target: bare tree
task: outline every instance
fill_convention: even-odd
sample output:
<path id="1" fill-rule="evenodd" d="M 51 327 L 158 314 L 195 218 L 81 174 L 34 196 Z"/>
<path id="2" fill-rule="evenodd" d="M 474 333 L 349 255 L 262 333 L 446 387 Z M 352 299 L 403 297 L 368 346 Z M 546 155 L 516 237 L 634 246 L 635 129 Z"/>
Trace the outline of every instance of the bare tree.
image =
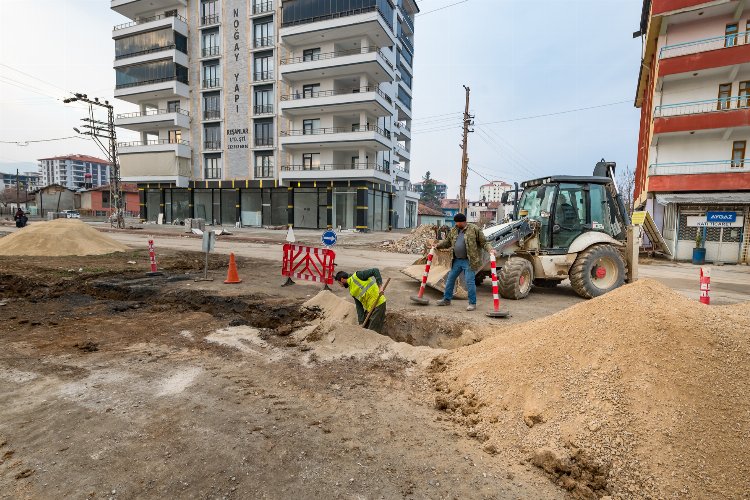
<path id="1" fill-rule="evenodd" d="M 617 186 L 626 208 L 629 214 L 632 214 L 634 207 L 635 172 L 628 165 L 617 174 L 616 182 Z"/>

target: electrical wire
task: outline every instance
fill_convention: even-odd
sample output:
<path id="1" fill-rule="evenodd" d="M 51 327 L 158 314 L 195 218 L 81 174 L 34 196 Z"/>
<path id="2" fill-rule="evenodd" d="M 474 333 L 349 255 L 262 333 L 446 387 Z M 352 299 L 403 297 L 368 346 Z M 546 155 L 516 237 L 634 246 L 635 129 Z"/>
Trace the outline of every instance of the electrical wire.
<path id="1" fill-rule="evenodd" d="M 28 140 L 12 141 L 0 141 L 0 144 L 15 144 L 21 146 L 26 145 L 30 143 L 36 143 L 58 141 L 62 140 L 75 139 L 87 139 L 80 136 L 69 136 L 67 137 L 56 138 L 44 139 Z"/>
<path id="2" fill-rule="evenodd" d="M 431 13 L 439 11 L 464 3 L 468 2 L 470 0 L 462 0 L 448 5 L 428 11 L 422 13 L 422 12 L 419 13 L 414 17 L 426 15 Z"/>

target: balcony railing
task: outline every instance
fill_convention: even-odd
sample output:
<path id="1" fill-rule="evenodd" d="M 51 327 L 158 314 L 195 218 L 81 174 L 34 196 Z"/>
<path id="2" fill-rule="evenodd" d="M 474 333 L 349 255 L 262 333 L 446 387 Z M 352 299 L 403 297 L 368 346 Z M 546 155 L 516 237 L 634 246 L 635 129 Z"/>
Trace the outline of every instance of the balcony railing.
<path id="1" fill-rule="evenodd" d="M 259 114 L 269 114 L 273 113 L 273 105 L 271 104 L 266 104 L 262 105 L 255 105 L 254 108 L 254 114 L 258 115 Z"/>
<path id="2" fill-rule="evenodd" d="M 206 79 L 202 81 L 202 88 L 206 89 L 211 88 L 216 88 L 220 86 L 220 80 L 217 78 L 213 79 Z"/>
<path id="3" fill-rule="evenodd" d="M 374 46 L 370 46 L 357 49 L 351 49 L 339 51 L 323 53 L 312 54 L 305 56 L 290 57 L 285 59 L 281 59 L 279 64 L 295 64 L 299 63 L 330 59 L 352 55 L 372 53 L 373 52 L 378 52 L 386 64 L 393 69 L 394 69 L 393 65 L 386 58 L 380 47 Z"/>
<path id="4" fill-rule="evenodd" d="M 145 111 L 139 112 L 135 112 L 119 114 L 117 116 L 118 119 L 122 119 L 140 117 L 154 116 L 167 114 L 176 113 L 182 114 L 189 117 L 189 113 L 187 110 L 177 109 L 170 110 L 164 109 L 150 109 Z"/>
<path id="5" fill-rule="evenodd" d="M 160 83 L 175 81 L 186 84 L 188 83 L 186 78 L 183 78 L 175 76 L 163 78 L 134 82 L 117 84 L 116 85 L 116 89 L 121 89 L 153 84 Z"/>
<path id="6" fill-rule="evenodd" d="M 157 145 L 175 144 L 188 146 L 190 145 L 189 141 L 185 140 L 179 140 L 179 141 L 167 139 L 160 139 L 156 140 L 147 140 L 124 142 L 118 143 L 116 147 L 120 148 Z"/>
<path id="7" fill-rule="evenodd" d="M 123 59 L 137 56 L 142 55 L 176 49 L 176 44 L 170 44 L 168 45 L 162 46 L 138 51 L 124 54 L 118 54 L 115 56 L 115 60 L 119 60 Z"/>
<path id="8" fill-rule="evenodd" d="M 370 162 L 352 162 L 354 163 L 336 164 L 299 165 L 288 165 L 280 167 L 282 171 L 321 171 L 344 170 L 374 170 L 386 173 L 391 173 L 389 168 L 379 164 Z"/>
<path id="9" fill-rule="evenodd" d="M 203 119 L 208 120 L 220 119 L 221 118 L 221 114 L 220 110 L 207 109 L 209 110 L 203 110 Z"/>
<path id="10" fill-rule="evenodd" d="M 289 14 L 285 14 L 282 23 L 282 27 L 296 26 L 311 23 L 374 12 L 378 12 L 381 18 L 391 30 L 393 29 L 392 20 L 393 10 L 389 2 L 381 0 L 376 0 L 374 5 L 350 8 L 340 8 L 341 3 L 329 2 L 319 2 L 323 5 L 316 6 L 311 9 L 306 6 L 297 12 L 293 11 L 293 7 L 288 8 Z M 354 2 L 353 5 L 360 5 L 365 2 Z"/>
<path id="11" fill-rule="evenodd" d="M 219 140 L 206 140 L 208 141 L 204 141 L 203 146 L 204 146 L 204 150 L 216 150 L 221 149 L 221 141 Z"/>
<path id="12" fill-rule="evenodd" d="M 137 19 L 134 21 L 114 26 L 112 31 L 116 31 L 146 23 L 164 19 L 172 18 L 176 18 L 185 23 L 188 21 L 183 17 L 177 14 L 168 15 L 160 14 L 161 15 L 156 15 Z"/>
<path id="13" fill-rule="evenodd" d="M 206 47 L 202 48 L 201 55 L 203 57 L 210 57 L 219 56 L 220 54 L 220 47 L 218 46 L 213 46 L 209 47 Z"/>
<path id="14" fill-rule="evenodd" d="M 204 172 L 205 174 L 205 179 L 221 179 L 222 177 L 222 170 L 219 168 L 206 168 Z"/>
<path id="15" fill-rule="evenodd" d="M 274 72 L 272 71 L 263 71 L 261 72 L 255 72 L 254 75 L 254 81 L 265 81 L 272 80 L 274 77 Z"/>
<path id="16" fill-rule="evenodd" d="M 268 47 L 273 45 L 274 41 L 273 37 L 263 37 L 259 38 L 254 39 L 254 48 Z"/>
<path id="17" fill-rule="evenodd" d="M 721 173 L 748 172 L 750 165 L 750 159 L 738 159 L 736 160 L 726 160 L 695 162 L 684 162 L 653 164 L 649 165 L 649 175 L 657 176 L 662 175 L 685 175 L 700 174 Z"/>
<path id="18" fill-rule="evenodd" d="M 654 118 L 663 117 L 678 116 L 721 111 L 729 111 L 735 109 L 745 109 L 750 108 L 750 94 L 726 98 L 680 103 L 658 106 L 654 110 Z"/>
<path id="19" fill-rule="evenodd" d="M 318 128 L 298 130 L 293 130 L 281 131 L 279 135 L 286 136 L 321 135 L 332 134 L 357 133 L 368 132 L 375 132 L 387 138 L 390 138 L 390 132 L 384 130 L 374 125 L 366 125 L 364 126 L 338 127 Z"/>
<path id="20" fill-rule="evenodd" d="M 399 10 L 401 11 L 403 19 L 409 27 L 412 33 L 414 33 L 415 29 L 414 28 L 414 22 L 410 15 L 409 15 L 403 7 L 404 6 L 399 6 Z"/>
<path id="21" fill-rule="evenodd" d="M 407 37 L 402 34 L 402 35 L 398 36 L 398 38 L 411 54 L 414 54 L 414 48 L 413 44 Z"/>
<path id="22" fill-rule="evenodd" d="M 395 153 L 400 156 L 405 157 L 411 153 L 405 149 L 405 148 L 398 145 L 396 145 L 394 149 L 395 149 Z"/>
<path id="23" fill-rule="evenodd" d="M 308 99 L 322 97 L 360 93 L 375 92 L 389 103 L 393 103 L 392 99 L 388 96 L 377 86 L 365 86 L 365 87 L 331 90 L 308 92 L 296 92 L 292 94 L 283 95 L 280 97 L 281 101 L 285 101 L 303 99 Z"/>
<path id="24" fill-rule="evenodd" d="M 737 34 L 720 36 L 682 43 L 665 46 L 661 48 L 659 58 L 662 59 L 703 52 L 742 45 L 750 44 L 750 32 L 743 32 Z"/>
<path id="25" fill-rule="evenodd" d="M 273 1 L 261 1 L 253 4 L 252 9 L 252 14 L 260 14 L 272 11 L 273 9 Z"/>
<path id="26" fill-rule="evenodd" d="M 219 16 L 217 15 L 212 15 L 208 16 L 202 16 L 201 19 L 201 26 L 205 26 L 209 25 L 218 24 L 219 22 Z"/>
<path id="27" fill-rule="evenodd" d="M 274 145 L 274 141 L 273 137 L 255 137 L 254 142 L 256 147 L 270 147 Z"/>

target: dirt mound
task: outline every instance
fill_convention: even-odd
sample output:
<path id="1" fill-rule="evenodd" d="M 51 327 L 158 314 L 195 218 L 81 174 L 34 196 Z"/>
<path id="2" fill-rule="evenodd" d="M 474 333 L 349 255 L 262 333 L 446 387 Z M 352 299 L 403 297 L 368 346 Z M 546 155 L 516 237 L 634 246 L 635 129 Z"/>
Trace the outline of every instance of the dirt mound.
<path id="1" fill-rule="evenodd" d="M 116 241 L 85 223 L 76 219 L 57 219 L 49 222 L 35 222 L 22 229 L 0 239 L 0 255 L 52 256 L 87 255 L 100 255 L 128 250 L 128 247 Z"/>
<path id="2" fill-rule="evenodd" d="M 436 238 L 435 225 L 421 225 L 413 230 L 410 234 L 394 241 L 390 241 L 381 246 L 383 250 L 394 252 L 412 254 L 425 254 L 427 242 Z"/>
<path id="3" fill-rule="evenodd" d="M 750 457 L 747 452 L 750 423 L 750 402 L 747 397 L 750 379 L 750 303 L 712 308 L 687 299 L 653 280 L 642 280 L 542 319 L 504 328 L 483 342 L 460 349 L 433 362 L 433 372 L 439 394 L 435 404 L 472 428 L 469 433 L 485 441 L 485 450 L 531 461 L 551 475 L 554 481 L 580 499 L 608 495 L 625 498 L 664 498 L 678 496 L 697 498 L 742 498 L 750 489 Z"/>

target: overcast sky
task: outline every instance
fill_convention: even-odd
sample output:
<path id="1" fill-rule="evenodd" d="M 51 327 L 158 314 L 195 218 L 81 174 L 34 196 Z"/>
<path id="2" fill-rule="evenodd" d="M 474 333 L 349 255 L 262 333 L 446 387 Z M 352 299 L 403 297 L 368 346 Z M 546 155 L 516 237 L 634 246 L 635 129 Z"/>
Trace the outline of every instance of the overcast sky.
<path id="1" fill-rule="evenodd" d="M 632 105 L 640 57 L 640 40 L 631 38 L 639 21 L 642 0 L 471 0 L 432 12 L 459 0 L 420 0 L 421 13 L 416 20 L 411 181 L 420 181 L 426 170 L 449 185 L 449 196 L 456 197 L 460 175 L 461 114 L 464 103 L 463 84 L 471 87 L 471 110 L 476 116 L 476 132 L 469 136 L 470 167 L 468 193 L 471 198 L 478 198 L 478 187 L 489 179 L 519 181 L 550 174 L 589 174 L 600 157 L 632 167 L 635 163 L 639 113 Z M 126 20 L 109 9 L 109 2 L 102 0 L 0 0 L 0 141 L 36 140 L 71 136 L 86 110 L 82 105 L 65 105 L 61 101 L 68 89 L 111 100 L 114 86 L 112 26 Z M 33 144 L 24 147 L 0 143 L 0 164 L 34 162 L 37 158 L 68 153 L 102 154 L 89 140 L 73 139 Z M 132 105 L 117 100 L 116 112 L 130 112 Z M 557 113 L 597 106 L 601 107 L 569 113 Z M 117 131 L 125 138 L 129 132 Z"/>

